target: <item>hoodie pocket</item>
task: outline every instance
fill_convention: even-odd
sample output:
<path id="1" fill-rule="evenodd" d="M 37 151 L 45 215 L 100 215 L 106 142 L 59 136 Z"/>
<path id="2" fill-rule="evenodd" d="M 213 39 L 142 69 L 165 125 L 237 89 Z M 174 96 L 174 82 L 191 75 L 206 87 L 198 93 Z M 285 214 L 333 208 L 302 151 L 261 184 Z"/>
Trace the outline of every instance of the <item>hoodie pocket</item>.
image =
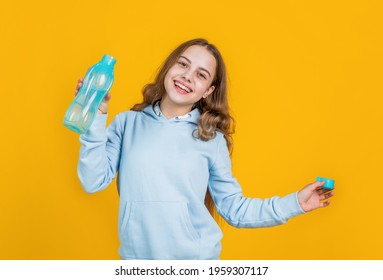
<path id="1" fill-rule="evenodd" d="M 186 202 L 160 202 L 132 202 L 129 208 L 127 207 L 121 231 L 122 232 L 121 241 L 122 250 L 127 257 L 141 259 L 199 259 L 199 245 L 200 237 L 191 222 Z"/>

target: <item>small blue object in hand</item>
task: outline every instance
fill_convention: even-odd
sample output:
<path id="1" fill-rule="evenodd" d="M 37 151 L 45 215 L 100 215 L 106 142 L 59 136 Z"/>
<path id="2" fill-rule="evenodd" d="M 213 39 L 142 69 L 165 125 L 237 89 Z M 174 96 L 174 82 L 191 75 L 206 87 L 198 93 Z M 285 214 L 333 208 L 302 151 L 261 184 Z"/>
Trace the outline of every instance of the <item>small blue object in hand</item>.
<path id="1" fill-rule="evenodd" d="M 331 179 L 322 177 L 316 177 L 316 181 L 325 181 L 325 183 L 322 187 L 322 188 L 331 190 L 334 189 L 334 185 L 335 181 Z"/>

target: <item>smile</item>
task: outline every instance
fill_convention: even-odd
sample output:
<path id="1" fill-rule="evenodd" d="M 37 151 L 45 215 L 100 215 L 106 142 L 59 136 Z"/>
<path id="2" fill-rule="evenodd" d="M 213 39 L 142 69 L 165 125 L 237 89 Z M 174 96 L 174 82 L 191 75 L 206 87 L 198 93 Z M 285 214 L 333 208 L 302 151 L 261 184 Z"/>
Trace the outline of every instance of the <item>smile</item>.
<path id="1" fill-rule="evenodd" d="M 181 83 L 177 81 L 174 81 L 175 86 L 185 92 L 188 93 L 192 92 L 192 90 L 188 87 Z"/>

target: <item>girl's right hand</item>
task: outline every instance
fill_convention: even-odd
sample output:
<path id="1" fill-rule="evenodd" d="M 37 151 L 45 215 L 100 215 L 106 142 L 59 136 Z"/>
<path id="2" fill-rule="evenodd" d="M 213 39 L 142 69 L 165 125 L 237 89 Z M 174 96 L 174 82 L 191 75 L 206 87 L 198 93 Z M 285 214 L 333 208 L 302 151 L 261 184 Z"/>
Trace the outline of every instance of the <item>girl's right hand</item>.
<path id="1" fill-rule="evenodd" d="M 111 94 L 108 92 L 106 96 L 105 96 L 98 109 L 98 114 L 106 114 L 107 112 L 109 100 L 111 99 Z M 80 78 L 78 81 L 75 92 L 75 95 L 76 97 L 79 91 L 82 86 L 83 82 L 83 78 Z"/>

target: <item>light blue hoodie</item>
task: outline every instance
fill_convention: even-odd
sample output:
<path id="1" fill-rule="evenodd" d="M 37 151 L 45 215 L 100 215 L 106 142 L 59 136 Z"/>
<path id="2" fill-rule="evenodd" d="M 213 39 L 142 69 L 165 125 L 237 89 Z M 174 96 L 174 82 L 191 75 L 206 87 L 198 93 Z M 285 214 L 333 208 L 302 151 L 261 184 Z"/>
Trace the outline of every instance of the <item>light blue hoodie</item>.
<path id="1" fill-rule="evenodd" d="M 120 195 L 120 200 L 118 224 L 120 243 L 119 253 L 122 259 L 220 259 L 222 232 L 203 203 L 208 187 L 218 212 L 231 226 L 252 228 L 272 226 L 285 223 L 288 219 L 304 212 L 299 205 L 296 192 L 282 198 L 274 197 L 267 199 L 247 198 L 243 196 L 241 188 L 231 171 L 231 162 L 226 142 L 223 134 L 218 132 L 215 138 L 206 142 L 192 136 L 200 116 L 199 109 L 195 109 L 188 114 L 167 120 L 162 114 L 157 102 L 156 106 L 148 106 L 142 112 L 129 111 L 118 114 L 108 128 L 105 128 L 107 115 L 98 115 L 87 133 L 80 136 L 81 147 L 78 168 L 78 175 L 85 190 L 89 193 L 101 191 L 109 185 L 118 172 L 117 183 Z"/>

